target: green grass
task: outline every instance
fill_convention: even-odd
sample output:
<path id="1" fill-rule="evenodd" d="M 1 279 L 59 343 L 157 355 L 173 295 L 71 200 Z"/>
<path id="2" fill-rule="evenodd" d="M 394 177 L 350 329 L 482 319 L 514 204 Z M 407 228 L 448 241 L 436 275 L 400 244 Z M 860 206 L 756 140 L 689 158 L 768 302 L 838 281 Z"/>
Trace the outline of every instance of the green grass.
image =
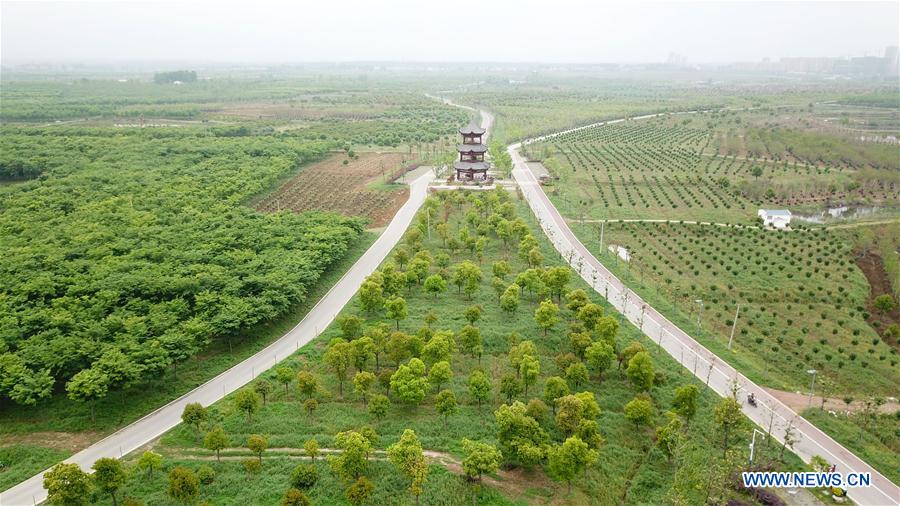
<path id="1" fill-rule="evenodd" d="M 302 401 L 293 384 L 286 394 L 279 384 L 266 405 L 248 422 L 245 414 L 236 410 L 230 397 L 213 405 L 211 425 L 220 424 L 230 436 L 232 446 L 242 446 L 251 434 L 267 434 L 271 447 L 300 447 L 308 438 L 316 438 L 321 447 L 332 447 L 334 433 L 371 424 L 381 436 L 377 447 L 382 449 L 396 441 L 403 429 L 413 428 L 426 449 L 450 452 L 460 458 L 462 437 L 497 443 L 493 411 L 505 401 L 497 391 L 500 376 L 509 370 L 506 356 L 509 346 L 505 337 L 514 332 L 536 344 L 541 364 L 541 377 L 519 401 L 542 395 L 544 383 L 549 376 L 561 374 L 554 362 L 556 355 L 572 350 L 565 328 L 573 316 L 564 309 L 562 322 L 545 337 L 531 318 L 538 301 L 526 295 L 515 315 L 504 314 L 499 307 L 488 276 L 470 300 L 451 285 L 446 293 L 434 298 L 418 286 L 401 291 L 409 306 L 409 317 L 401 322 L 400 329 L 410 334 L 423 326 L 423 314 L 433 309 L 440 318 L 433 328 L 457 331 L 464 325 L 463 309 L 471 304 L 480 304 L 485 312 L 477 324 L 484 336 L 484 353 L 480 364 L 494 383 L 494 398 L 486 407 L 475 406 L 466 388 L 468 373 L 479 366 L 477 359 L 457 353 L 453 357 L 454 377 L 449 385 L 460 403 L 460 411 L 449 419 L 446 427 L 432 404 L 433 389 L 420 407 L 400 404 L 395 397 L 388 414 L 380 423 L 368 415 L 361 399 L 352 392 L 351 371 L 340 399 L 336 378 L 323 363 L 322 355 L 328 342 L 341 334 L 335 323 L 320 336 L 282 363 L 295 369 L 308 368 L 320 377 L 319 406 L 311 418 L 304 413 Z M 637 394 L 622 372 L 613 366 L 601 382 L 593 381 L 572 391 L 593 391 L 602 410 L 598 422 L 606 440 L 598 464 L 577 480 L 571 502 L 660 504 L 679 475 L 680 464 L 668 461 L 652 443 L 651 428 L 637 428 L 623 417 L 623 406 Z M 700 409 L 686 434 L 690 444 L 684 450 L 685 461 L 701 462 L 721 458 L 721 443 L 712 422 L 712 410 L 719 398 L 629 325 L 621 328 L 617 339 L 620 347 L 638 338 L 651 352 L 660 380 L 650 391 L 655 406 L 654 425 L 662 422 L 676 386 L 693 382 L 701 387 Z M 180 425 L 163 436 L 156 450 L 176 461 L 189 454 L 203 454 L 200 435 L 194 429 Z M 462 478 L 446 477 L 429 481 L 425 488 L 437 504 L 462 504 L 469 500 Z M 248 489 L 275 488 L 269 493 L 274 499 L 286 489 L 289 467 L 265 464 L 262 476 L 242 480 Z M 498 239 L 491 233 L 482 268 L 489 275 L 491 262 L 506 257 L 515 269 L 508 282 L 525 266 L 515 253 L 515 244 L 507 252 Z M 563 500 L 566 486 L 552 483 L 539 471 L 529 482 L 529 494 L 549 501 Z M 382 313 L 365 314 L 356 296 L 341 313 L 365 316 L 367 324 L 387 321 Z M 165 485 L 156 481 L 132 492 L 148 502 L 155 502 Z M 557 266 L 562 261 L 542 235 L 537 237 L 548 264 Z M 378 472 L 371 476 L 379 489 L 395 489 L 391 472 Z M 448 213 L 453 237 L 463 221 L 465 210 L 452 207 Z M 542 422 L 554 441 L 560 442 L 564 436 L 550 416 Z M 444 251 L 437 233 L 423 245 L 434 254 Z M 740 453 L 746 446 L 746 432 L 737 435 L 732 446 Z M 454 255 L 453 263 L 472 257 L 465 250 Z M 759 454 L 760 460 L 778 455 L 773 444 L 771 451 Z M 569 288 L 587 288 L 585 283 L 574 279 Z M 610 308 L 595 293 L 593 298 L 610 312 Z M 527 208 L 516 200 L 516 208 L 521 215 Z M 797 467 L 801 463 L 791 456 L 788 466 Z M 260 375 L 273 381 L 273 370 Z M 331 488 L 339 492 L 345 484 L 335 484 Z M 216 467 L 231 468 L 232 464 L 212 464 Z M 230 476 L 243 471 L 222 471 Z M 410 496 L 400 502 L 411 502 Z"/>
<path id="2" fill-rule="evenodd" d="M 0 491 L 5 490 L 48 468 L 54 463 L 70 457 L 71 452 L 53 449 L 38 445 L 28 444 L 14 444 L 0 447 Z"/>
<path id="3" fill-rule="evenodd" d="M 897 373 L 898 358 L 894 349 L 879 339 L 877 333 L 862 319 L 868 293 L 867 281 L 852 259 L 851 240 L 842 231 L 782 232 L 672 223 L 606 224 L 603 243 L 628 247 L 632 254 L 631 262 L 624 262 L 608 251 L 600 253 L 596 230 L 573 224 L 574 230 L 595 256 L 645 299 L 735 367 L 765 385 L 794 391 L 808 388 L 807 368 L 817 368 L 828 383 L 830 395 L 891 395 L 900 385 Z M 726 349 L 737 304 L 741 304 L 732 351 Z M 699 332 L 696 325 L 698 299 L 704 301 Z"/>
<path id="4" fill-rule="evenodd" d="M 866 420 L 862 414 L 855 414 L 848 416 L 844 414 L 831 415 L 828 411 L 812 408 L 803 411 L 802 416 L 850 450 L 857 456 L 895 483 L 900 482 L 900 469 L 897 465 L 897 456 L 900 451 L 900 418 L 897 413 L 879 415 L 873 419 Z"/>

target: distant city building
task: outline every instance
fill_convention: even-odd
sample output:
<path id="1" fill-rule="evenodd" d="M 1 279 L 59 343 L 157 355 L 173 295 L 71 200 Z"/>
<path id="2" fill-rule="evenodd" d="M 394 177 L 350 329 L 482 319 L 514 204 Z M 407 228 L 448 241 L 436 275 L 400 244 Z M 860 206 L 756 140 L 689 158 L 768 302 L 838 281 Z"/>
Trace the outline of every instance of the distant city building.
<path id="1" fill-rule="evenodd" d="M 784 229 L 790 224 L 792 213 L 788 210 L 772 210 L 760 209 L 758 212 L 758 216 L 762 221 L 765 226 L 780 229 Z"/>
<path id="2" fill-rule="evenodd" d="M 890 77 L 897 76 L 900 65 L 897 46 L 890 46 L 885 49 L 884 56 L 869 56 L 844 58 L 832 57 L 783 57 L 777 62 L 772 62 L 768 57 L 759 62 L 747 62 L 735 63 L 731 67 L 737 70 L 752 71 L 821 74 L 833 74 L 862 77 Z"/>
<path id="3" fill-rule="evenodd" d="M 687 63 L 687 57 L 673 52 L 670 52 L 667 60 L 667 64 L 673 66 L 685 66 Z"/>

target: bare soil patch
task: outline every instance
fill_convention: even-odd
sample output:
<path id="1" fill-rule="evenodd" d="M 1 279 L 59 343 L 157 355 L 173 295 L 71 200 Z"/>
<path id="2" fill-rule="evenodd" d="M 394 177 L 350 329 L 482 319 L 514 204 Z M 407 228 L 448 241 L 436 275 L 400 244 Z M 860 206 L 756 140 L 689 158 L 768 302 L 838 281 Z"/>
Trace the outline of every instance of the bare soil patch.
<path id="1" fill-rule="evenodd" d="M 883 340 L 895 348 L 899 348 L 897 337 L 886 336 L 886 331 L 890 325 L 900 323 L 900 307 L 896 307 L 891 311 L 882 315 L 874 306 L 874 299 L 883 294 L 893 294 L 889 278 L 880 255 L 869 252 L 862 254 L 857 254 L 855 259 L 856 263 L 863 272 L 870 285 L 870 293 L 866 305 L 866 310 L 871 315 L 868 322 Z M 872 323 L 876 321 L 880 323 L 876 326 Z"/>
<path id="2" fill-rule="evenodd" d="M 335 212 L 349 216 L 361 216 L 369 218 L 371 227 L 385 226 L 408 198 L 408 188 L 386 189 L 370 189 L 371 185 L 393 180 L 402 173 L 405 156 L 401 153 L 362 152 L 353 160 L 345 154 L 336 154 L 322 161 L 305 168 L 275 191 L 261 199 L 256 206 L 257 210 L 264 212 L 274 212 L 285 210 L 300 212 L 315 210 Z"/>
<path id="3" fill-rule="evenodd" d="M 16 444 L 23 444 L 41 446 L 61 450 L 67 450 L 73 452 L 79 451 L 102 439 L 103 435 L 97 432 L 92 431 L 74 432 L 36 432 L 21 434 L 7 434 L 0 436 L 0 446 L 10 446 Z"/>
<path id="4" fill-rule="evenodd" d="M 818 408 L 822 405 L 822 396 L 814 396 L 810 405 L 809 400 L 808 393 L 790 392 L 764 387 L 766 391 L 796 412 L 801 412 L 809 407 Z M 858 412 L 864 410 L 865 404 L 863 400 L 854 400 L 849 406 L 841 398 L 826 398 L 824 408 L 828 410 L 842 413 L 847 412 Z M 894 400 L 889 400 L 879 408 L 879 412 L 886 413 L 892 413 L 900 409 L 900 405 L 895 398 Z"/>

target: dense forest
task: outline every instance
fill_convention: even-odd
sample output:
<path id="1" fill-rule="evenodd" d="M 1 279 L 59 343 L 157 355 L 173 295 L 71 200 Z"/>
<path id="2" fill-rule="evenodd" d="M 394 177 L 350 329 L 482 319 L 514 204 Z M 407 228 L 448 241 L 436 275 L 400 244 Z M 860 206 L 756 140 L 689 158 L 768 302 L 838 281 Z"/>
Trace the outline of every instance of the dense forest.
<path id="1" fill-rule="evenodd" d="M 276 317 L 305 296 L 308 288 L 330 264 L 341 257 L 364 228 L 361 220 L 320 213 L 260 215 L 241 205 L 251 196 L 272 187 L 276 180 L 304 162 L 322 157 L 330 146 L 324 142 L 286 138 L 220 137 L 196 131 L 126 131 L 68 128 L 60 129 L 5 129 L 0 137 L 3 170 L 41 176 L 6 192 L 0 206 L 0 345 L 0 400 L 30 405 L 64 387 L 71 399 L 90 401 L 102 397 L 110 390 L 131 387 L 194 355 L 213 339 L 228 338 L 241 328 Z"/>

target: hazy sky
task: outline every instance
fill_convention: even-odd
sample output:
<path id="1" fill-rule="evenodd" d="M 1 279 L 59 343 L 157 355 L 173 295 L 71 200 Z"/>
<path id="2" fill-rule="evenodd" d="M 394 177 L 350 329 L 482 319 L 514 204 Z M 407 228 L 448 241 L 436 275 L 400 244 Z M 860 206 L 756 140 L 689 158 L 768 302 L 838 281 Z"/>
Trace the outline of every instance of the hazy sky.
<path id="1" fill-rule="evenodd" d="M 610 2 L 566 0 L 460 1 L 321 0 L 217 2 L 20 2 L 0 0 L 0 61 L 5 64 L 29 62 L 182 61 L 244 62 L 381 61 L 636 62 L 665 61 L 670 51 L 682 54 L 695 63 L 759 60 L 763 57 L 881 55 L 886 45 L 898 45 L 900 2 Z"/>

